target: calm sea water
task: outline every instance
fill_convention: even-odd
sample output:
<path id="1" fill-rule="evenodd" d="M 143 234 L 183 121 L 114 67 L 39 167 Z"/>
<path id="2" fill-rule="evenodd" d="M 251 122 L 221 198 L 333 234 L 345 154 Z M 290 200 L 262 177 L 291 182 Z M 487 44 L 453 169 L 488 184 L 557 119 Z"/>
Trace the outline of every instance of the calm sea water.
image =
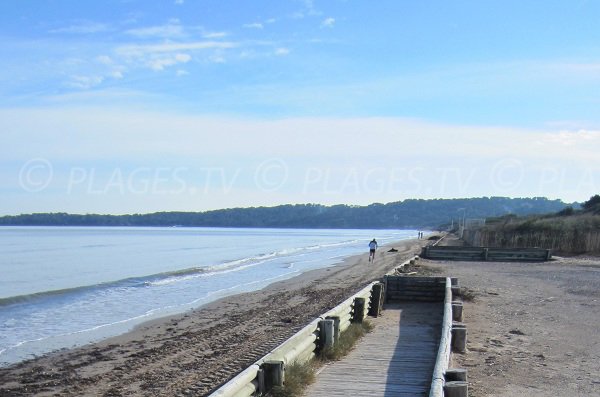
<path id="1" fill-rule="evenodd" d="M 291 277 L 308 270 L 330 266 L 351 255 L 366 252 L 368 242 L 375 236 L 381 244 L 417 236 L 415 231 L 398 230 L 330 230 L 196 228 L 1 227 L 0 235 L 0 365 L 6 365 L 62 348 L 73 347 L 125 332 L 143 321 L 188 310 L 227 295 L 260 289 L 273 282 Z"/>

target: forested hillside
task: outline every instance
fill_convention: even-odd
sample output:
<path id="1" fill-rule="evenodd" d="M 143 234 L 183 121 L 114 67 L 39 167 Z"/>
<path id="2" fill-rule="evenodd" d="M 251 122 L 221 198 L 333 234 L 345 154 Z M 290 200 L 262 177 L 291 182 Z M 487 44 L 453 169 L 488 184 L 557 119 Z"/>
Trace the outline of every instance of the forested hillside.
<path id="1" fill-rule="evenodd" d="M 501 216 L 507 214 L 525 215 L 530 214 L 543 214 L 562 210 L 568 205 L 559 200 L 549 200 L 545 198 L 527 198 L 484 197 L 484 198 L 419 200 L 413 199 L 385 204 L 376 203 L 366 206 L 356 206 L 342 205 L 326 206 L 315 204 L 282 205 L 273 207 L 236 208 L 201 212 L 160 212 L 148 214 L 114 215 L 50 213 L 28 214 L 0 217 L 0 225 L 20 225 L 83 226 L 201 226 L 224 227 L 343 228 L 435 228 L 463 218 L 480 218 Z"/>

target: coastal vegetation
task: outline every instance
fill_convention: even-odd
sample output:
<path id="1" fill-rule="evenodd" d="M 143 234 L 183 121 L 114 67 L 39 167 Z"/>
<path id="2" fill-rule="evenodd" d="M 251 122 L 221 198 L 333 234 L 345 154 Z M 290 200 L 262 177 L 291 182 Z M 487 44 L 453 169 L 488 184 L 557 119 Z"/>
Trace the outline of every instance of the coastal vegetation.
<path id="1" fill-rule="evenodd" d="M 401 229 L 434 229 L 442 225 L 458 224 L 459 219 L 499 217 L 507 214 L 518 215 L 542 214 L 566 210 L 573 207 L 559 200 L 550 200 L 542 197 L 528 198 L 484 197 L 478 198 L 444 199 L 412 199 L 384 204 L 376 203 L 365 206 L 347 205 L 326 206 L 317 204 L 292 204 L 268 207 L 234 208 L 200 212 L 159 212 L 147 214 L 114 215 L 92 214 L 40 213 L 0 217 L 0 225 L 25 226 L 156 226 L 217 227 L 326 228 L 378 228 Z"/>
<path id="2" fill-rule="evenodd" d="M 485 226 L 465 230 L 463 237 L 465 241 L 472 245 L 482 246 L 515 248 L 524 247 L 537 247 L 549 249 L 562 254 L 580 254 L 587 253 L 600 254 L 600 195 L 595 195 L 581 205 L 580 210 L 569 206 L 553 214 L 520 216 L 510 215 L 487 219 Z"/>
<path id="3" fill-rule="evenodd" d="M 326 348 L 320 351 L 316 358 L 304 363 L 294 363 L 287 368 L 285 375 L 285 383 L 283 387 L 275 387 L 270 394 L 274 397 L 295 397 L 303 395 L 306 386 L 314 382 L 316 371 L 328 362 L 340 360 L 348 354 L 363 336 L 372 331 L 373 325 L 367 320 L 363 320 L 363 322 L 351 324 L 345 331 L 341 333 L 339 340 L 330 348 Z"/>

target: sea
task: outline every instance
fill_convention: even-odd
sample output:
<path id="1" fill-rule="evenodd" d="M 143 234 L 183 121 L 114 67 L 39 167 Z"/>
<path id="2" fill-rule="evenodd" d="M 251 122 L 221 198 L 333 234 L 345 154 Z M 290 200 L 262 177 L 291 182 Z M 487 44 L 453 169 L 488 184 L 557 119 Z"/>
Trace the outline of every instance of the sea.
<path id="1" fill-rule="evenodd" d="M 127 332 L 137 325 L 149 320 L 186 311 L 226 296 L 260 289 L 274 282 L 290 278 L 309 270 L 333 266 L 349 256 L 367 252 L 369 240 L 375 238 L 382 244 L 416 237 L 417 232 L 410 230 L 352 230 L 236 228 L 130 227 L 0 227 L 0 366 L 6 366 L 60 349 L 75 347 Z"/>

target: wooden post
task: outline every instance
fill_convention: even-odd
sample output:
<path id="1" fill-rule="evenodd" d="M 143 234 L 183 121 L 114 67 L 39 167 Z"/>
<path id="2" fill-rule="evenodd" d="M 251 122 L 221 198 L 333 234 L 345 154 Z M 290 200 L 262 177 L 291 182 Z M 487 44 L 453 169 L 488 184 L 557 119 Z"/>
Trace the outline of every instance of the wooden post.
<path id="1" fill-rule="evenodd" d="M 546 253 L 545 260 L 548 261 L 550 260 L 552 256 L 552 252 L 551 249 L 546 249 Z"/>
<path id="2" fill-rule="evenodd" d="M 262 367 L 264 371 L 264 386 L 267 391 L 271 390 L 274 386 L 283 386 L 284 382 L 285 374 L 284 361 L 267 361 L 263 363 Z"/>
<path id="3" fill-rule="evenodd" d="M 451 332 L 452 334 L 452 347 L 455 352 L 463 353 L 466 351 L 467 335 L 467 331 L 465 325 L 462 323 L 453 323 Z"/>
<path id="4" fill-rule="evenodd" d="M 335 343 L 339 340 L 340 336 L 340 317 L 338 316 L 329 316 L 325 318 L 334 322 L 334 343 Z"/>
<path id="5" fill-rule="evenodd" d="M 335 329 L 334 320 L 330 319 L 320 320 L 320 348 L 332 348 L 334 345 L 334 341 Z"/>
<path id="6" fill-rule="evenodd" d="M 383 283 L 377 283 L 373 285 L 371 293 L 371 303 L 369 311 L 369 315 L 373 317 L 378 317 L 381 311 L 383 291 Z"/>
<path id="7" fill-rule="evenodd" d="M 488 248 L 484 248 L 483 251 L 483 259 L 484 261 L 488 261 L 489 250 Z"/>
<path id="8" fill-rule="evenodd" d="M 454 321 L 461 322 L 463 318 L 463 303 L 459 301 L 453 301 L 452 304 L 452 320 Z"/>
<path id="9" fill-rule="evenodd" d="M 468 383 L 463 381 L 454 381 L 448 382 L 444 385 L 444 397 L 468 397 Z"/>
<path id="10" fill-rule="evenodd" d="M 265 372 L 263 368 L 260 368 L 257 373 L 258 387 L 259 394 L 265 394 L 267 391 L 265 381 Z"/>
<path id="11" fill-rule="evenodd" d="M 388 284 L 388 277 L 386 274 L 384 277 L 384 289 L 383 291 L 384 295 L 382 304 L 386 303 L 387 302 Z"/>
<path id="12" fill-rule="evenodd" d="M 445 378 L 446 382 L 458 381 L 462 381 L 466 382 L 467 380 L 467 370 L 465 369 L 460 368 L 457 368 L 453 369 L 448 369 L 445 374 Z"/>
<path id="13" fill-rule="evenodd" d="M 456 286 L 452 286 L 451 289 L 452 295 L 452 299 L 455 300 L 455 298 L 459 297 L 460 295 L 460 287 Z"/>
<path id="14" fill-rule="evenodd" d="M 364 319 L 365 307 L 365 298 L 358 297 L 354 299 L 354 310 L 352 322 L 357 323 L 362 323 L 363 319 Z"/>

